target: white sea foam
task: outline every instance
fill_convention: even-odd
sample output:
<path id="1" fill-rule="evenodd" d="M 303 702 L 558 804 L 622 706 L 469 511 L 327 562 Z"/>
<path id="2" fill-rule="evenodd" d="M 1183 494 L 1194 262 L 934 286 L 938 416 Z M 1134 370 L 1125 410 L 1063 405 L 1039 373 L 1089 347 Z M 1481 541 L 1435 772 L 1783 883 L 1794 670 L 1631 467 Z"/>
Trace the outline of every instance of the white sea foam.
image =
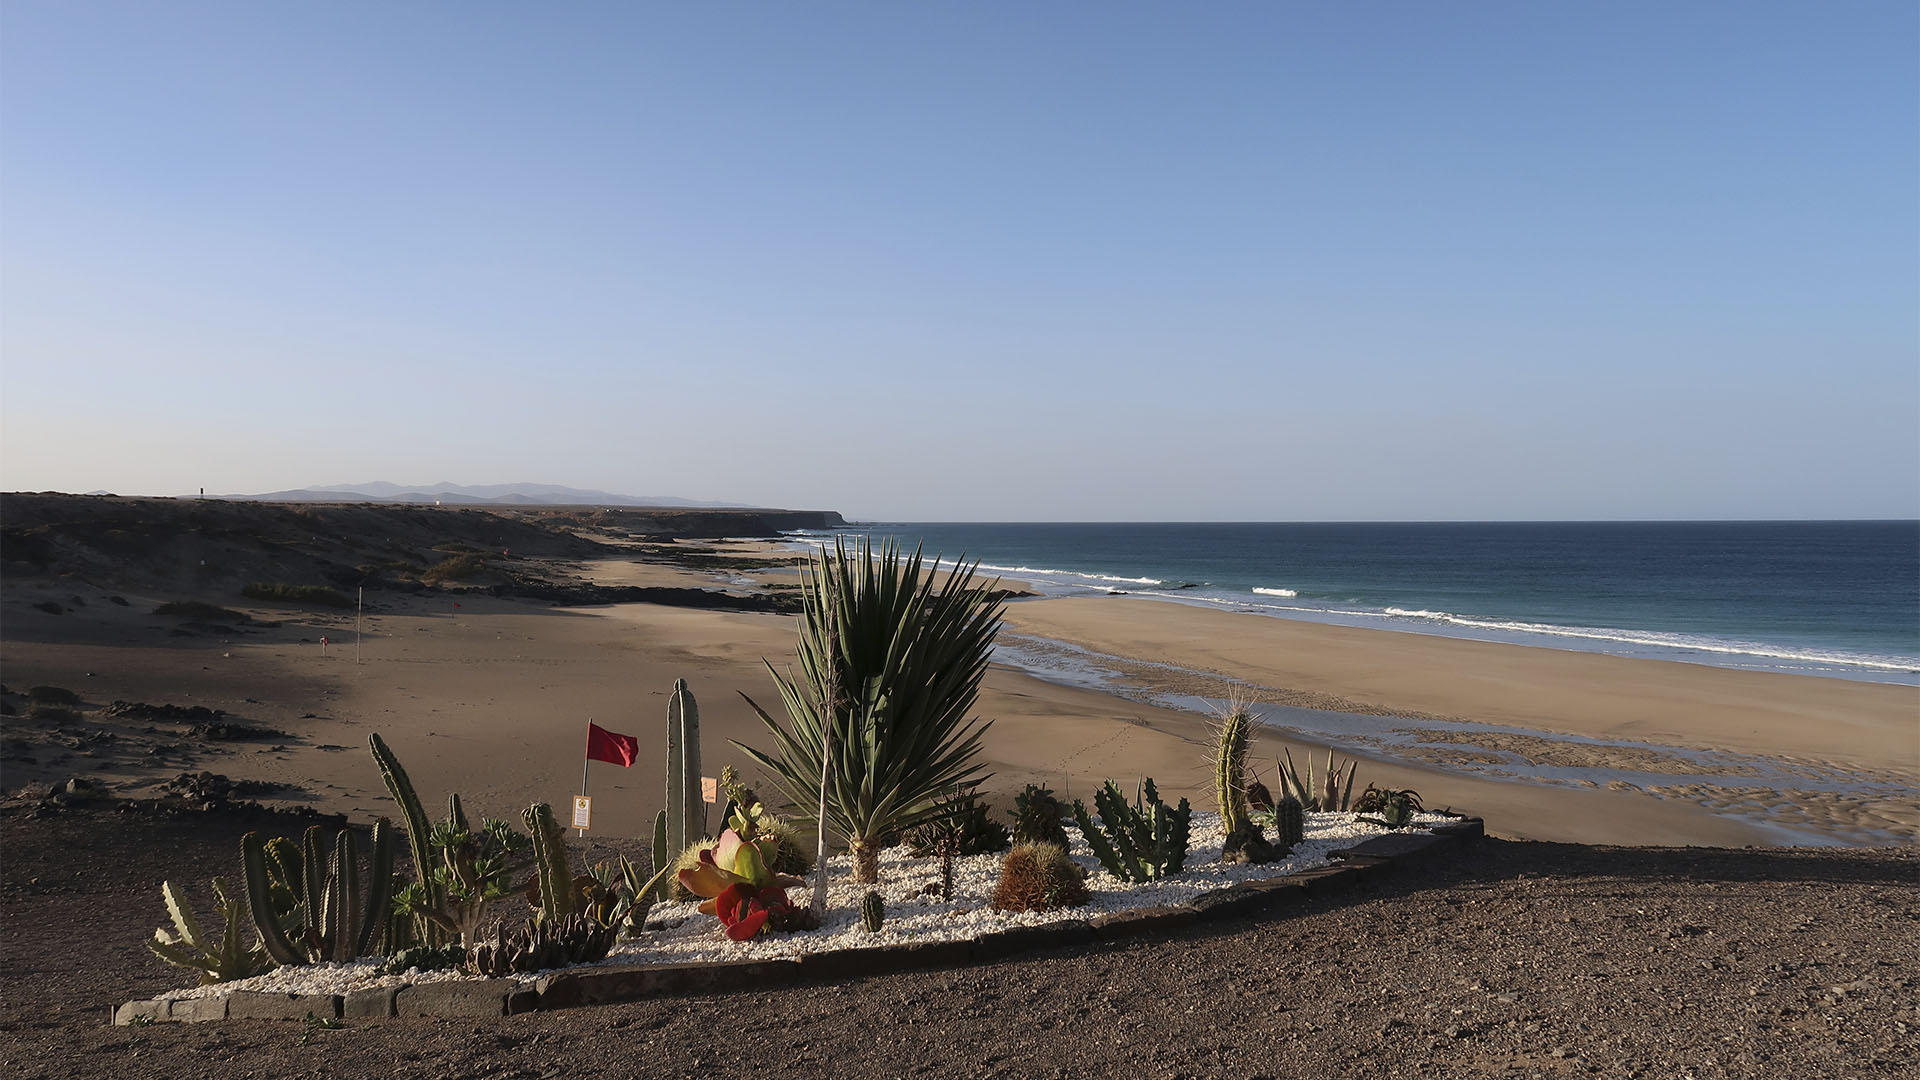
<path id="1" fill-rule="evenodd" d="M 1293 598 L 1298 596 L 1298 592 L 1292 589 L 1278 588 L 1254 587 L 1251 591 L 1256 594 L 1287 598 Z"/>
<path id="2" fill-rule="evenodd" d="M 982 563 L 979 569 L 1005 574 L 1023 574 L 1073 578 L 1091 581 L 1098 581 L 1142 585 L 1156 585 L 1165 584 L 1162 579 L 1143 577 L 1129 577 L 1094 573 L 1057 568 L 995 565 Z"/>

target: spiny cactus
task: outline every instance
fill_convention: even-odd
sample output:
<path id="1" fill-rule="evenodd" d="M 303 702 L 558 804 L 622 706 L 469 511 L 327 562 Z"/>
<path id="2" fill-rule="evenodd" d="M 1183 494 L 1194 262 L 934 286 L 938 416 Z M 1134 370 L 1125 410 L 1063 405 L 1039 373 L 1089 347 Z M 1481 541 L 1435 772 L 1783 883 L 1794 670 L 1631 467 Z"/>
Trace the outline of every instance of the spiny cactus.
<path id="1" fill-rule="evenodd" d="M 259 944 L 249 944 L 244 940 L 245 912 L 237 900 L 229 895 L 226 879 L 216 877 L 211 881 L 216 900 L 216 912 L 223 925 L 223 934 L 217 943 L 205 936 L 185 896 L 169 882 L 162 883 L 163 898 L 175 929 L 172 933 L 163 928 L 156 930 L 148 947 L 160 958 L 168 963 L 199 972 L 200 986 L 249 977 L 269 971 L 274 965 Z"/>
<path id="2" fill-rule="evenodd" d="M 862 926 L 869 933 L 878 933 L 882 927 L 885 915 L 884 899 L 878 891 L 869 891 L 862 900 L 861 909 Z"/>
<path id="3" fill-rule="evenodd" d="M 668 707 L 666 779 L 667 850 L 676 852 L 701 839 L 705 830 L 705 818 L 700 787 L 701 758 L 698 706 L 684 679 L 675 681 Z"/>
<path id="4" fill-rule="evenodd" d="M 390 824 L 384 817 L 375 823 L 369 860 L 369 883 L 363 893 L 354 834 L 346 829 L 336 834 L 331 860 L 324 857 L 320 826 L 309 828 L 302 837 L 300 897 L 297 921 L 275 907 L 273 875 L 269 872 L 266 846 L 257 833 L 248 832 L 241 841 L 249 910 L 266 952 L 276 963 L 297 965 L 318 961 L 346 962 L 369 953 L 385 923 L 391 900 L 393 855 Z M 288 923 L 297 922 L 296 932 L 290 933 Z"/>
<path id="5" fill-rule="evenodd" d="M 955 856 L 970 856 L 1006 850 L 1011 841 L 1007 828 L 993 820 L 988 807 L 979 802 L 976 792 L 968 791 L 949 800 L 950 812 L 910 829 L 905 836 L 911 857 L 920 858 L 942 854 L 950 848 Z"/>
<path id="6" fill-rule="evenodd" d="M 1272 813 L 1278 843 L 1281 847 L 1290 849 L 1304 841 L 1304 820 L 1305 808 L 1298 798 L 1290 793 L 1281 798 L 1274 806 Z"/>
<path id="7" fill-rule="evenodd" d="M 1012 838 L 1013 842 L 1039 842 L 1056 844 L 1065 850 L 1069 845 L 1069 838 L 1062 822 L 1066 809 L 1048 788 L 1028 784 L 1015 798 L 1015 808 Z"/>
<path id="8" fill-rule="evenodd" d="M 1253 717 L 1247 706 L 1236 700 L 1230 704 L 1221 722 L 1214 760 L 1216 800 L 1226 834 L 1222 856 L 1223 861 L 1233 863 L 1264 863 L 1276 858 L 1277 852 L 1265 839 L 1259 826 L 1251 820 L 1247 792 L 1246 761 Z"/>
<path id="9" fill-rule="evenodd" d="M 1100 828 L 1095 827 L 1082 801 L 1074 800 L 1074 819 L 1090 848 L 1108 872 L 1120 880 L 1145 883 L 1181 873 L 1188 846 L 1191 811 L 1187 800 L 1182 798 L 1177 809 L 1170 809 L 1160 800 L 1152 778 L 1147 778 L 1130 806 L 1111 779 L 1094 795 L 1100 815 Z"/>
<path id="10" fill-rule="evenodd" d="M 1067 856 L 1065 847 L 1051 843 L 1030 841 L 1016 844 L 1004 858 L 991 905 L 994 910 L 1016 912 L 1049 910 L 1088 903 L 1090 897 L 1084 881 L 1084 871 Z"/>
<path id="11" fill-rule="evenodd" d="M 563 833 L 553 815 L 549 803 L 535 803 L 522 814 L 533 841 L 539 897 L 537 917 L 544 920 L 563 920 L 577 911 L 576 894 Z"/>

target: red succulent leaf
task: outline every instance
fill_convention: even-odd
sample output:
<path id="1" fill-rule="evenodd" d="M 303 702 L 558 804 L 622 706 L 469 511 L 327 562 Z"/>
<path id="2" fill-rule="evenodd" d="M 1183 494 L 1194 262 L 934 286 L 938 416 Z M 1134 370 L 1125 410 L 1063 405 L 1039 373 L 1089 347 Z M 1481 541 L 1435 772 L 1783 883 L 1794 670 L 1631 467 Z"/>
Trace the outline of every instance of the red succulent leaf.
<path id="1" fill-rule="evenodd" d="M 729 938 L 736 941 L 745 941 L 755 936 L 763 928 L 769 917 L 769 912 L 761 908 L 728 926 L 726 933 Z"/>

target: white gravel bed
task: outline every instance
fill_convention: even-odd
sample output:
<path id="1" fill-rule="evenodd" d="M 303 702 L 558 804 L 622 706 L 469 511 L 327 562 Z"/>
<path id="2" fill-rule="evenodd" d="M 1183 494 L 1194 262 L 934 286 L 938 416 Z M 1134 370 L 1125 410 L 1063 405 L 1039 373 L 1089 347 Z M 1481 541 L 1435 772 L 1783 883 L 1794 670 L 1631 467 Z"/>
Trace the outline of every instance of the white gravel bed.
<path id="1" fill-rule="evenodd" d="M 1040 913 L 1002 913 L 989 907 L 1004 852 L 955 859 L 953 899 L 939 899 L 940 859 L 908 857 L 905 846 L 881 852 L 879 885 L 854 884 L 847 855 L 830 858 L 829 908 L 822 927 L 813 931 L 766 933 L 745 943 L 728 940 L 717 918 L 698 913 L 694 902 L 659 903 L 651 911 L 643 937 L 619 942 L 598 966 L 791 959 L 810 953 L 903 944 L 969 940 L 1002 930 L 1130 910 L 1169 906 L 1242 881 L 1268 879 L 1328 865 L 1330 853 L 1386 831 L 1358 821 L 1355 814 L 1313 813 L 1306 815 L 1305 839 L 1285 859 L 1261 865 L 1236 865 L 1219 862 L 1225 836 L 1217 814 L 1193 811 L 1189 851 L 1180 876 L 1146 884 L 1125 883 L 1105 872 L 1074 828 L 1068 828 L 1073 859 L 1089 871 L 1090 904 Z M 307 994 L 342 994 L 362 989 L 476 978 L 450 969 L 381 976 L 377 960 L 348 963 L 284 966 L 258 977 L 164 993 L 165 998 L 196 998 L 238 990 Z M 868 933 L 862 925 L 858 906 L 869 890 L 879 890 L 885 901 L 885 921 L 879 933 Z M 798 907 L 811 897 L 811 880 L 788 893 Z M 1416 824 L 1431 827 L 1451 820 L 1441 814 L 1417 814 Z"/>

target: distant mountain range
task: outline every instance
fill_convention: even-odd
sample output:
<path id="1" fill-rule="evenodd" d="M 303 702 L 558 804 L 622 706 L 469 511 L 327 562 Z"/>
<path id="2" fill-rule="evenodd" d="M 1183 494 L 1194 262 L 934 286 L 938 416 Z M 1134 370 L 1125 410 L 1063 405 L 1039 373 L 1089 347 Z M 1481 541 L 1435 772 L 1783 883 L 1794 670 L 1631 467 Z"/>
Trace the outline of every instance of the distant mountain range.
<path id="1" fill-rule="evenodd" d="M 258 494 L 232 494 L 217 496 L 226 500 L 286 502 L 365 502 L 415 504 L 572 505 L 716 508 L 742 507 L 746 504 L 694 500 L 670 496 L 633 496 L 547 484 L 521 483 L 513 484 L 463 485 L 446 482 L 421 485 L 403 485 L 382 481 L 327 485 Z"/>

